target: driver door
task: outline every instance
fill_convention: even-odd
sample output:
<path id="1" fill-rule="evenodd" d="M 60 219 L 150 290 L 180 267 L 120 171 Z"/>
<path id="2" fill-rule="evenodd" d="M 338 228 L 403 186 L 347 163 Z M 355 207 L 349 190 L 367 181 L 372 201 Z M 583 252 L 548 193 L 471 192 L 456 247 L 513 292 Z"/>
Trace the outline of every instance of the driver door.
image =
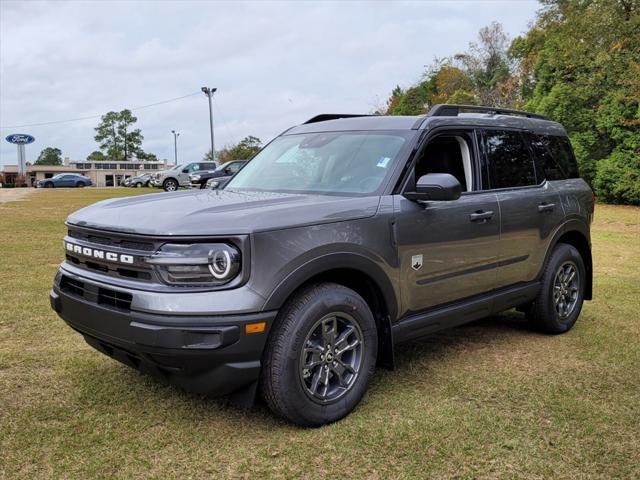
<path id="1" fill-rule="evenodd" d="M 404 192 L 415 188 L 416 171 L 419 176 L 428 173 L 449 173 L 455 176 L 463 186 L 463 193 L 458 200 L 418 202 L 397 194 L 394 198 L 394 209 L 396 213 L 396 228 L 400 269 L 402 303 L 405 314 L 411 314 L 433 307 L 457 301 L 492 290 L 497 282 L 497 262 L 500 233 L 500 215 L 497 196 L 493 193 L 479 190 L 479 179 L 475 178 L 477 170 L 474 131 L 459 130 L 432 136 L 417 157 L 416 164 L 410 174 L 414 181 L 406 184 Z M 443 148 L 433 148 L 438 142 Z"/>

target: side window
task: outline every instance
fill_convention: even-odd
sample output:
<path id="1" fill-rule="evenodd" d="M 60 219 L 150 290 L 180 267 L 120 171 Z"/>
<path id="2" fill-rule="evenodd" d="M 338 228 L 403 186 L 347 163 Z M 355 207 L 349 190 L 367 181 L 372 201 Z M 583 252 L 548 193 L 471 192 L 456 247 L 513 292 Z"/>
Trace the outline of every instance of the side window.
<path id="1" fill-rule="evenodd" d="M 541 180 L 547 180 L 551 181 L 556 180 L 561 180 L 565 178 L 563 173 L 554 159 L 548 148 L 549 142 L 549 137 L 543 135 L 529 134 L 530 144 L 535 157 L 536 173 Z"/>
<path id="2" fill-rule="evenodd" d="M 568 138 L 560 136 L 549 136 L 549 149 L 551 154 L 559 168 L 562 172 L 565 178 L 577 178 L 579 175 L 577 164 L 571 145 Z"/>
<path id="3" fill-rule="evenodd" d="M 231 173 L 235 173 L 240 169 L 241 165 L 240 163 L 232 163 L 229 168 Z"/>
<path id="4" fill-rule="evenodd" d="M 550 181 L 571 178 L 575 178 L 579 177 L 576 161 L 570 144 L 567 137 L 532 134 L 530 136 L 530 143 L 535 157 L 536 169 L 536 174 L 539 180 L 545 179 Z"/>
<path id="5" fill-rule="evenodd" d="M 217 166 L 213 163 L 201 163 L 200 166 L 202 170 L 214 170 L 216 167 Z"/>
<path id="6" fill-rule="evenodd" d="M 463 192 L 473 190 L 472 162 L 473 144 L 470 136 L 464 133 L 446 133 L 432 138 L 420 154 L 416 163 L 414 174 L 407 186 L 410 190 L 415 189 L 416 182 L 422 176 L 431 173 L 448 173 L 454 176 L 460 182 Z"/>
<path id="7" fill-rule="evenodd" d="M 533 185 L 537 184 L 533 160 L 520 132 L 505 130 L 485 130 L 483 134 L 483 148 L 489 170 L 489 183 L 488 188 L 492 189 L 509 188 Z"/>

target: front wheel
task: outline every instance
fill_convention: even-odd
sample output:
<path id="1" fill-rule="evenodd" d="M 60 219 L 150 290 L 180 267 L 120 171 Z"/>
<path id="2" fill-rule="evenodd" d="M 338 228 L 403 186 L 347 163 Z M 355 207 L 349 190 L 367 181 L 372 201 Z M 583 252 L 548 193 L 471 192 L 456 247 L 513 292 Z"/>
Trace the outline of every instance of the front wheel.
<path id="1" fill-rule="evenodd" d="M 378 341 L 375 320 L 366 302 L 355 292 L 343 286 L 331 283 L 322 283 L 307 287 L 294 296 L 282 310 L 273 326 L 265 352 L 261 377 L 261 390 L 264 398 L 271 409 L 291 422 L 302 426 L 313 427 L 337 421 L 351 412 L 357 405 L 366 391 L 375 368 Z"/>
<path id="2" fill-rule="evenodd" d="M 142 183 L 139 183 L 139 182 L 135 184 L 136 189 L 137 188 L 141 188 L 142 187 Z"/>
<path id="3" fill-rule="evenodd" d="M 76 188 L 84 188 L 85 186 L 86 185 L 82 182 L 77 182 L 76 184 Z"/>
<path id="4" fill-rule="evenodd" d="M 580 314 L 584 298 L 584 291 L 586 276 L 586 271 L 582 257 L 576 248 L 570 245 L 561 243 L 557 245 L 552 253 L 542 278 L 542 284 L 540 293 L 531 306 L 527 315 L 530 321 L 538 328 L 546 333 L 557 334 L 566 332 L 572 328 Z"/>
<path id="5" fill-rule="evenodd" d="M 172 179 L 168 179 L 164 181 L 163 186 L 164 191 L 169 192 L 176 191 L 178 188 L 178 184 L 176 180 Z"/>

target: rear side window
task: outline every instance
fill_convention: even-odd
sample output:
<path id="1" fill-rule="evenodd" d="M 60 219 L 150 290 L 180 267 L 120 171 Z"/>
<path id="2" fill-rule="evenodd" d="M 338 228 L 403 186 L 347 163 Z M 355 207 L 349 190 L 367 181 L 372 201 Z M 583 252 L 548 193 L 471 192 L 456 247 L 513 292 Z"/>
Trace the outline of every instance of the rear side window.
<path id="1" fill-rule="evenodd" d="M 535 156 L 536 166 L 536 172 L 539 179 L 554 180 L 561 180 L 569 178 L 578 178 L 579 174 L 576 161 L 568 138 L 559 136 L 539 135 L 531 135 L 531 145 Z"/>
<path id="2" fill-rule="evenodd" d="M 534 164 L 529 150 L 524 141 L 522 134 L 518 131 L 500 130 L 485 130 L 482 135 L 484 152 L 489 175 L 489 183 L 488 188 L 495 189 L 528 186 L 537 184 Z"/>

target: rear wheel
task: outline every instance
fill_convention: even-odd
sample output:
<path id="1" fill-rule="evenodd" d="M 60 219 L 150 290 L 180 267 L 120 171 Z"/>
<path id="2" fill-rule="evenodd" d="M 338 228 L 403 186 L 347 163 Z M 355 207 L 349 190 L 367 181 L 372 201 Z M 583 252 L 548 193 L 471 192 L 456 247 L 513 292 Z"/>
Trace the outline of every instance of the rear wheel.
<path id="1" fill-rule="evenodd" d="M 577 320 L 583 304 L 586 273 L 583 259 L 577 249 L 570 245 L 561 243 L 557 245 L 552 253 L 543 275 L 541 291 L 526 315 L 536 327 L 547 333 L 556 334 L 563 333 L 571 329 Z"/>
<path id="2" fill-rule="evenodd" d="M 169 192 L 176 191 L 178 188 L 178 182 L 174 179 L 168 179 L 163 182 L 163 187 L 164 191 Z"/>
<path id="3" fill-rule="evenodd" d="M 137 188 L 141 188 L 142 187 L 142 183 L 139 182 L 135 184 L 136 189 Z"/>
<path id="4" fill-rule="evenodd" d="M 44 188 L 53 188 L 54 186 L 55 185 L 51 182 L 46 182 L 44 186 L 46 187 Z"/>
<path id="5" fill-rule="evenodd" d="M 293 423 L 303 426 L 318 426 L 337 421 L 351 412 L 359 402 L 366 391 L 375 367 L 377 352 L 377 333 L 375 321 L 367 304 L 356 292 L 337 284 L 323 283 L 310 286 L 302 290 L 290 300 L 280 313 L 273 327 L 265 352 L 261 380 L 262 393 L 270 409 Z"/>

